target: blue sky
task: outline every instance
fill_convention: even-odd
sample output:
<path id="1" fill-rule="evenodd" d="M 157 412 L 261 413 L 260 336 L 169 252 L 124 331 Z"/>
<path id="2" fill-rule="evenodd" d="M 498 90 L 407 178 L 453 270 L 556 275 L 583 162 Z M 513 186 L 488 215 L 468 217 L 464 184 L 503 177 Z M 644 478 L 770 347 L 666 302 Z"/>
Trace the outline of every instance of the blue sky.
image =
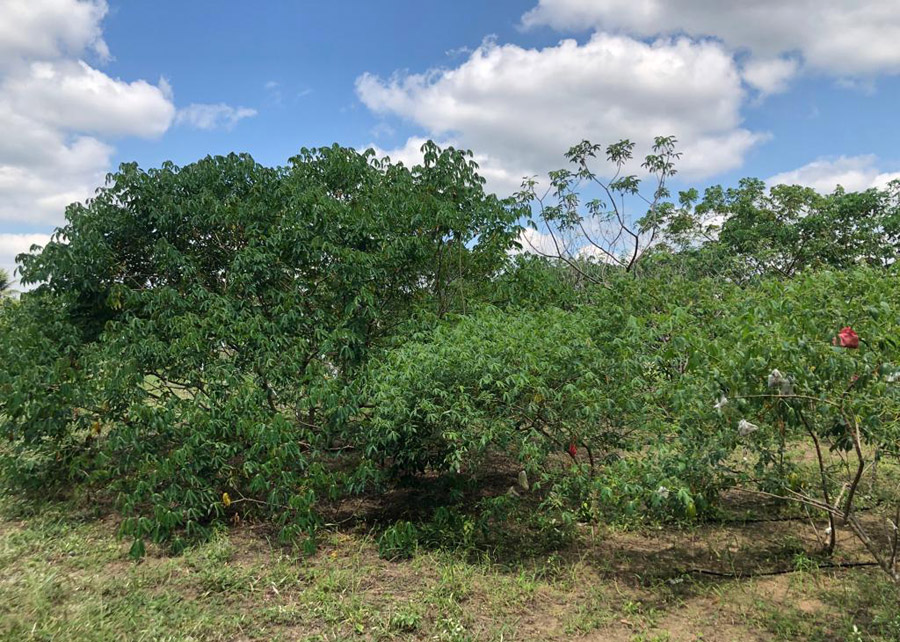
<path id="1" fill-rule="evenodd" d="M 643 145 L 657 134 L 678 134 L 685 153 L 679 185 L 733 184 L 742 176 L 805 184 L 827 192 L 837 183 L 860 190 L 900 177 L 896 108 L 900 101 L 900 17 L 895 0 L 759 0 L 755 2 L 687 0 L 518 0 L 271 2 L 262 3 L 93 0 L 6 0 L 0 7 L 0 267 L 13 268 L 13 255 L 43 241 L 62 220 L 65 203 L 88 197 L 107 171 L 128 160 L 149 168 L 169 159 L 183 165 L 208 154 L 246 151 L 265 164 L 282 164 L 302 146 L 342 144 L 376 149 L 411 163 L 424 138 L 473 149 L 493 190 L 508 193 L 525 174 L 540 174 L 564 164 L 563 151 L 584 137 L 606 144 L 627 136 Z"/>

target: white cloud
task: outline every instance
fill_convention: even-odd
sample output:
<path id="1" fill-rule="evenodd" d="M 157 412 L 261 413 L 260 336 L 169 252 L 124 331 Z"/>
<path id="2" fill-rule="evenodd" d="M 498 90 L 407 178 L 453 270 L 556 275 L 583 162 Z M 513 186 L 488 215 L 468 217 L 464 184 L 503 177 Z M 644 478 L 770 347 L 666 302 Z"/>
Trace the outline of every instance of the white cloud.
<path id="1" fill-rule="evenodd" d="M 385 149 L 373 143 L 366 147 L 374 150 L 378 158 L 389 157 L 391 161 L 395 163 L 399 162 L 409 168 L 422 164 L 423 160 L 423 155 L 420 148 L 425 144 L 427 139 L 419 137 L 410 137 L 402 147 L 391 149 Z M 439 143 L 443 147 L 447 143 Z"/>
<path id="2" fill-rule="evenodd" d="M 627 263 L 634 249 L 629 243 L 616 241 L 616 227 L 594 221 L 584 221 L 584 229 L 590 234 L 590 239 L 576 230 L 561 230 L 555 226 L 553 234 L 544 226 L 537 230 L 526 226 L 519 234 L 517 240 L 522 248 L 511 254 L 532 254 L 551 258 L 564 257 L 569 260 L 580 259 L 612 265 Z M 649 242 L 649 238 L 645 236 L 641 238 L 641 250 L 644 251 L 644 244 Z"/>
<path id="3" fill-rule="evenodd" d="M 158 87 L 141 80 L 127 82 L 112 78 L 81 61 L 41 62 L 32 62 L 22 73 L 12 73 L 2 83 L 2 95 L 16 112 L 27 115 L 33 121 L 64 130 L 108 136 L 124 136 L 128 135 L 150 137 L 161 135 L 167 130 L 176 111 L 167 95 L 172 92 L 167 82 Z"/>
<path id="4" fill-rule="evenodd" d="M 685 155 L 675 164 L 679 174 L 690 177 L 704 177 L 738 168 L 743 164 L 744 157 L 750 149 L 770 139 L 770 133 L 751 132 L 745 129 L 737 129 L 718 135 L 708 135 L 688 140 L 687 144 L 680 146 Z"/>
<path id="5" fill-rule="evenodd" d="M 93 137 L 67 137 L 58 130 L 38 124 L 0 106 L 0 220 L 38 225 L 43 227 L 60 223 L 66 205 L 72 202 L 84 200 L 101 184 L 110 164 L 112 148 Z"/>
<path id="6" fill-rule="evenodd" d="M 142 80 L 128 82 L 108 76 L 81 59 L 87 54 L 106 60 L 110 55 L 102 36 L 101 22 L 108 9 L 105 0 L 6 0 L 0 4 L 0 222 L 8 221 L 42 230 L 62 222 L 65 205 L 88 198 L 103 181 L 114 151 L 105 140 L 121 136 L 156 137 L 168 129 L 174 116 L 171 87 L 163 78 L 156 86 Z M 5 235 L 6 244 L 29 235 Z M 10 266 L 11 256 L 2 255 L 0 259 Z"/>
<path id="7" fill-rule="evenodd" d="M 751 86 L 756 89 L 763 95 L 779 93 L 786 91 L 790 80 L 795 76 L 799 69 L 799 62 L 792 58 L 771 58 L 769 59 L 751 59 L 745 63 L 742 71 L 743 79 Z"/>
<path id="8" fill-rule="evenodd" d="M 575 254 L 578 258 L 590 261 L 596 263 L 604 263 L 610 265 L 627 265 L 630 260 L 633 247 L 626 248 L 621 246 L 613 247 L 609 247 L 594 245 L 589 243 L 580 247 Z M 641 239 L 640 252 L 642 253 L 647 250 L 643 244 L 649 242 L 649 239 Z"/>
<path id="9" fill-rule="evenodd" d="M 176 117 L 172 87 L 164 77 L 155 85 L 146 81 L 114 78 L 84 61 L 85 56 L 107 60 L 110 54 L 102 36 L 102 20 L 107 12 L 106 0 L 5 0 L 0 3 L 0 222 L 9 221 L 41 231 L 62 223 L 66 205 L 89 198 L 105 180 L 114 152 L 108 141 L 124 136 L 157 137 L 167 131 Z M 191 105 L 183 114 L 198 126 L 230 126 L 255 111 L 223 105 Z"/>
<path id="10" fill-rule="evenodd" d="M 538 231 L 526 226 L 519 234 L 517 240 L 521 246 L 521 250 L 516 250 L 511 253 L 516 254 L 522 253 L 527 254 L 534 254 L 547 257 L 557 257 L 561 253 L 565 253 L 566 249 L 562 244 L 562 240 L 558 239 L 554 242 L 554 238 L 551 234 Z"/>
<path id="11" fill-rule="evenodd" d="M 21 253 L 28 252 L 32 245 L 44 246 L 50 239 L 50 234 L 20 234 L 0 233 L 0 268 L 6 271 L 9 276 L 14 282 L 13 288 L 15 287 L 19 277 L 13 273 L 16 268 L 15 257 Z"/>
<path id="12" fill-rule="evenodd" d="M 244 107 L 233 107 L 224 103 L 210 104 L 198 104 L 194 103 L 183 109 L 179 109 L 175 119 L 176 123 L 180 125 L 185 125 L 202 130 L 213 130 L 220 129 L 231 130 L 240 120 L 257 115 L 257 110 Z"/>
<path id="13" fill-rule="evenodd" d="M 526 28 L 545 25 L 561 30 L 579 31 L 593 28 L 620 31 L 643 37 L 685 33 L 698 37 L 710 36 L 719 38 L 731 48 L 748 50 L 759 56 L 770 58 L 799 51 L 809 66 L 838 75 L 900 73 L 900 13 L 896 0 L 724 0 L 716 2 L 705 0 L 539 0 L 538 5 L 524 16 L 522 22 Z"/>
<path id="14" fill-rule="evenodd" d="M 91 48 L 102 60 L 109 57 L 108 45 L 103 41 L 100 24 L 108 9 L 106 0 L 4 0 L 0 9 L 0 67 L 24 59 L 50 60 L 65 56 L 76 57 Z"/>
<path id="15" fill-rule="evenodd" d="M 355 83 L 360 100 L 378 114 L 400 116 L 420 126 L 433 137 L 454 142 L 482 153 L 482 170 L 502 177 L 514 176 L 517 185 L 523 175 L 538 174 L 565 164 L 562 153 L 584 137 L 604 144 L 626 137 L 646 146 L 654 135 L 676 135 L 683 144 L 684 157 L 679 165 L 690 177 L 706 176 L 739 167 L 745 153 L 764 136 L 741 128 L 740 108 L 745 96 L 739 71 L 730 53 L 717 43 L 663 39 L 650 44 L 626 37 L 597 33 L 584 45 L 568 39 L 551 48 L 535 49 L 486 42 L 457 67 L 383 79 L 366 73 Z"/>
<path id="16" fill-rule="evenodd" d="M 876 165 L 878 159 L 873 155 L 861 155 L 857 156 L 842 156 L 835 158 L 822 158 L 795 169 L 774 175 L 765 181 L 770 185 L 784 184 L 809 186 L 822 193 L 830 193 L 839 185 L 850 191 L 859 191 L 875 187 L 883 187 L 893 180 L 900 180 L 900 172 L 882 172 Z"/>

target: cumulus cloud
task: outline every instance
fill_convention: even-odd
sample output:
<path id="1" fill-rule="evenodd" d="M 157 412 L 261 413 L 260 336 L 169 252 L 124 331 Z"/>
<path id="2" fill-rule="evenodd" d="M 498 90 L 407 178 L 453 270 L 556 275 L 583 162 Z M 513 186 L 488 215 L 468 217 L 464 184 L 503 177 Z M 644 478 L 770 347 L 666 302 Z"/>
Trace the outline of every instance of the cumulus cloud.
<path id="1" fill-rule="evenodd" d="M 168 130 L 176 117 L 172 87 L 163 77 L 155 84 L 142 79 L 128 80 L 113 77 L 86 61 L 109 59 L 109 52 L 102 36 L 102 21 L 108 10 L 106 0 L 6 0 L 0 4 L 0 223 L 11 220 L 21 226 L 30 224 L 43 229 L 62 222 L 65 205 L 91 196 L 109 170 L 114 151 L 109 142 L 126 135 L 154 139 Z M 239 120 L 254 114 L 254 110 L 219 105 L 191 105 L 178 115 L 198 127 L 229 127 Z"/>
<path id="2" fill-rule="evenodd" d="M 33 59 L 50 60 L 65 56 L 78 56 L 90 49 L 102 59 L 109 58 L 109 50 L 102 38 L 101 21 L 108 11 L 106 0 L 4 0 L 0 12 L 0 67 L 14 63 L 20 59 Z"/>
<path id="3" fill-rule="evenodd" d="M 710 36 L 720 39 L 732 48 L 748 50 L 759 56 L 770 58 L 799 51 L 807 64 L 820 70 L 838 75 L 900 73 L 900 13 L 895 0 L 786 0 L 724 0 L 717 2 L 702 0 L 539 0 L 538 5 L 523 16 L 522 23 L 526 28 L 544 25 L 560 30 L 583 30 L 592 28 L 622 31 L 643 37 L 684 33 L 698 37 Z"/>
<path id="4" fill-rule="evenodd" d="M 745 96 L 739 71 L 730 53 L 717 43 L 678 38 L 647 43 L 624 36 L 596 33 L 584 45 L 567 39 L 552 47 L 535 49 L 485 42 L 457 67 L 414 74 L 396 74 L 387 80 L 367 73 L 357 79 L 356 88 L 361 101 L 377 114 L 398 116 L 416 124 L 436 138 L 453 141 L 483 154 L 482 170 L 515 177 L 517 185 L 523 175 L 541 173 L 564 164 L 563 151 L 583 137 L 605 144 L 626 137 L 646 146 L 654 135 L 675 135 L 683 142 L 682 172 L 694 177 L 707 176 L 739 167 L 745 153 L 765 136 L 741 127 L 740 108 Z"/>
<path id="5" fill-rule="evenodd" d="M 535 254 L 547 257 L 557 257 L 561 253 L 565 253 L 566 249 L 561 239 L 556 239 L 550 234 L 533 229 L 529 227 L 525 227 L 519 234 L 517 240 L 522 248 L 511 252 L 515 254 L 523 253 L 528 254 Z"/>
<path id="6" fill-rule="evenodd" d="M 410 137 L 403 146 L 392 149 L 385 149 L 373 143 L 365 146 L 374 150 L 378 158 L 389 157 L 392 162 L 399 162 L 409 168 L 423 163 L 423 155 L 420 148 L 425 144 L 427 139 L 420 137 Z M 445 142 L 438 143 L 443 147 L 449 144 Z"/>
<path id="7" fill-rule="evenodd" d="M 31 243 L 46 239 L 46 232 L 62 221 L 66 204 L 88 198 L 102 184 L 114 151 L 108 141 L 123 136 L 157 137 L 168 129 L 175 115 L 171 89 L 164 79 L 155 85 L 143 80 L 127 81 L 112 77 L 88 63 L 88 59 L 103 62 L 111 57 L 102 36 L 101 22 L 107 12 L 106 0 L 6 0 L 0 4 L 0 223 L 14 222 L 18 230 L 27 234 L 0 234 L 0 266 L 12 270 L 15 254 L 26 250 Z"/>
<path id="8" fill-rule="evenodd" d="M 744 157 L 751 148 L 770 139 L 771 135 L 766 132 L 752 132 L 745 129 L 737 129 L 721 134 L 713 134 L 690 138 L 681 147 L 683 155 L 676 165 L 680 175 L 691 177 L 706 177 L 737 168 L 743 164 Z"/>
<path id="9" fill-rule="evenodd" d="M 552 233 L 543 223 L 536 229 L 527 226 L 519 233 L 517 240 L 521 247 L 511 254 L 532 254 L 551 258 L 564 257 L 569 260 L 579 259 L 612 265 L 627 263 L 634 248 L 629 242 L 616 240 L 618 230 L 616 226 L 589 220 L 583 223 L 590 239 L 575 231 L 568 231 L 557 228 Z M 644 235 L 641 240 L 642 250 L 650 239 Z"/>
<path id="10" fill-rule="evenodd" d="M 89 136 L 68 137 L 57 129 L 40 125 L 0 105 L 0 222 L 6 221 L 44 226 L 60 223 L 66 204 L 81 200 L 91 195 L 97 186 L 102 184 L 113 150 L 109 145 Z"/>
<path id="11" fill-rule="evenodd" d="M 241 107 L 233 107 L 224 103 L 210 104 L 199 104 L 195 103 L 179 110 L 174 121 L 180 125 L 186 125 L 196 129 L 209 131 L 219 129 L 231 130 L 240 120 L 257 115 L 257 111 L 251 108 Z"/>
<path id="12" fill-rule="evenodd" d="M 98 185 L 102 184 L 104 175 L 108 171 L 113 150 L 108 144 L 93 136 L 82 135 L 62 127 L 52 119 L 42 120 L 16 102 L 18 97 L 8 91 L 8 86 L 0 80 L 0 224 L 4 221 L 44 226 L 61 223 L 65 206 L 70 202 L 87 198 Z M 85 113 L 73 118 L 89 118 Z M 150 129 L 144 133 L 151 134 L 154 130 Z"/>
<path id="13" fill-rule="evenodd" d="M 822 193 L 830 193 L 839 185 L 849 191 L 859 191 L 875 187 L 881 188 L 893 180 L 900 180 L 900 172 L 883 172 L 877 166 L 878 159 L 873 155 L 861 155 L 857 156 L 842 156 L 835 158 L 822 158 L 795 169 L 777 174 L 766 180 L 769 185 L 787 184 L 811 187 Z"/>
<path id="14" fill-rule="evenodd" d="M 111 77 L 81 61 L 65 61 L 49 62 L 41 61 L 32 63 L 20 72 L 9 74 L 2 85 L 3 95 L 13 110 L 42 125 L 72 131 L 109 136 L 136 136 L 151 137 L 160 135 L 168 129 L 176 110 L 167 95 L 171 90 L 166 82 L 157 87 L 142 80 L 127 82 Z"/>

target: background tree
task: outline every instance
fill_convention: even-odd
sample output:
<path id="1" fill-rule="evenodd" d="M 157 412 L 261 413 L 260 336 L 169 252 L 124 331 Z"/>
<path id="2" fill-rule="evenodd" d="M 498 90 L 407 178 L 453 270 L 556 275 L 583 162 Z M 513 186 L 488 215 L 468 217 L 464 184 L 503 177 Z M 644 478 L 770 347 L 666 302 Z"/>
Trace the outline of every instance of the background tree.
<path id="1" fill-rule="evenodd" d="M 884 268 L 896 261 L 900 248 L 900 182 L 895 181 L 882 189 L 873 188 L 860 192 L 847 192 L 841 188 L 825 196 L 808 187 L 780 185 L 768 187 L 759 179 L 742 179 L 736 188 L 709 187 L 700 200 L 695 189 L 681 192 L 679 207 L 666 203 L 674 215 L 667 217 L 660 242 L 651 250 L 656 269 L 675 269 L 696 275 L 717 275 L 741 282 L 767 276 L 790 278 L 804 270 L 820 268 L 847 269 L 860 264 Z"/>

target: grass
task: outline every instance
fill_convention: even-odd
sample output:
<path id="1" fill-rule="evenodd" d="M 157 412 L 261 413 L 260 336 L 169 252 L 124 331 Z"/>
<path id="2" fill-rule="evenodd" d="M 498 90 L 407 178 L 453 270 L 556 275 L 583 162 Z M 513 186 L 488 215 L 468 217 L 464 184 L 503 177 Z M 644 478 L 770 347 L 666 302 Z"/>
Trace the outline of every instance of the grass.
<path id="1" fill-rule="evenodd" d="M 576 638 L 636 642 L 691 640 L 900 640 L 900 593 L 873 568 L 825 569 L 797 550 L 809 542 L 803 522 L 710 525 L 682 531 L 653 529 L 638 533 L 587 528 L 574 544 L 560 551 L 502 563 L 471 552 L 419 550 L 410 560 L 393 562 L 379 558 L 374 538 L 360 532 L 329 532 L 315 556 L 308 557 L 270 542 L 261 531 L 245 526 L 226 531 L 174 558 L 154 548 L 140 564 L 128 560 L 128 543 L 115 538 L 115 519 L 64 504 L 30 505 L 8 498 L 0 500 L 0 640 L 198 640 L 559 640 Z M 756 569 L 794 569 L 791 573 L 736 579 L 710 577 L 686 571 L 702 567 Z"/>

